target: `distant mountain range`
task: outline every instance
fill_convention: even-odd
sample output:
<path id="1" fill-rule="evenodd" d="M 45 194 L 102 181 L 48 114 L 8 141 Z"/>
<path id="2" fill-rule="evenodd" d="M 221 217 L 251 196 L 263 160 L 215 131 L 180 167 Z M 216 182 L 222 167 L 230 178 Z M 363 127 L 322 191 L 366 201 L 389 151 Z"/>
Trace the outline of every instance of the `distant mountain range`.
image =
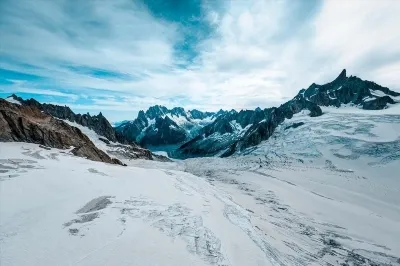
<path id="1" fill-rule="evenodd" d="M 308 112 L 310 117 L 323 115 L 320 106 L 334 106 L 339 107 L 343 105 L 350 104 L 355 105 L 368 110 L 378 110 L 386 108 L 390 104 L 395 104 L 399 99 L 400 93 L 392 91 L 373 82 L 361 80 L 360 78 L 353 76 L 347 77 L 346 70 L 343 70 L 337 78 L 333 81 L 324 85 L 320 85 L 313 83 L 309 88 L 300 90 L 298 94 L 291 100 L 278 107 L 267 108 L 263 110 L 259 108 L 252 110 L 243 110 L 237 113 L 228 113 L 220 116 L 212 123 L 204 127 L 196 137 L 180 146 L 172 155 L 181 158 L 218 155 L 224 157 L 242 151 L 247 148 L 258 144 L 262 141 L 268 139 L 273 133 L 276 127 L 286 119 L 292 118 L 294 114 L 304 111 Z"/>
<path id="2" fill-rule="evenodd" d="M 218 112 L 203 112 L 195 109 L 187 111 L 180 107 L 169 109 L 163 106 L 156 105 L 149 108 L 146 112 L 140 111 L 137 118 L 132 121 L 126 121 L 115 127 L 115 130 L 129 140 L 136 142 L 144 146 L 155 146 L 181 144 L 197 135 L 200 130 L 205 126 L 213 122 L 219 116 L 228 113 L 222 110 Z"/>
<path id="3" fill-rule="evenodd" d="M 397 104 L 400 100 L 400 94 L 370 81 L 366 81 L 354 76 L 348 77 L 344 69 L 337 78 L 331 82 L 323 85 L 313 84 L 306 89 L 302 89 L 294 98 L 278 107 L 251 110 L 207 112 L 203 112 L 195 109 L 187 111 L 179 106 L 171 109 L 158 105 L 150 107 L 147 111 L 140 111 L 136 119 L 131 121 L 123 121 L 112 126 L 106 118 L 100 113 L 94 116 L 87 114 L 75 114 L 69 107 L 50 104 L 40 103 L 33 99 L 25 100 L 13 94 L 5 100 L 15 104 L 37 108 L 43 112 L 54 117 L 76 123 L 92 130 L 110 141 L 129 145 L 138 151 L 140 149 L 136 142 L 143 147 L 153 147 L 170 146 L 169 155 L 176 158 L 183 158 L 203 156 L 218 156 L 225 157 L 240 152 L 261 142 L 268 139 L 274 132 L 275 128 L 286 119 L 290 119 L 299 112 L 304 112 L 313 117 L 323 115 L 320 106 L 332 106 L 339 107 L 350 104 L 368 110 L 378 110 L 386 108 L 391 104 Z M 139 153 L 151 159 L 153 155 L 143 149 Z"/>

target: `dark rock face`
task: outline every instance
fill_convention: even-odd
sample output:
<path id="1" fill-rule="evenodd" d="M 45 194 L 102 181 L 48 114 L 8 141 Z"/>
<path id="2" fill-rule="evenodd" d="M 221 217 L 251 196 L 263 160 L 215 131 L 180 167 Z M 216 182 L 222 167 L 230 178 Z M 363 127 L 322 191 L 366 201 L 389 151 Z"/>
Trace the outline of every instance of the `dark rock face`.
<path id="1" fill-rule="evenodd" d="M 187 137 L 187 131 L 180 127 L 172 120 L 167 116 L 164 118 L 159 117 L 155 118 L 155 124 L 151 127 L 147 128 L 142 139 L 140 143 L 144 145 L 144 146 L 149 145 L 155 145 L 155 146 L 172 144 L 179 143 L 183 142 Z"/>
<path id="2" fill-rule="evenodd" d="M 285 127 L 285 130 L 287 130 L 291 128 L 297 128 L 305 124 L 303 123 L 305 122 L 299 122 L 297 123 L 293 123 L 292 125 Z"/>
<path id="3" fill-rule="evenodd" d="M 238 113 L 234 111 L 221 115 L 212 123 L 206 126 L 191 140 L 181 146 L 173 155 L 180 158 L 184 158 L 200 156 L 211 156 L 218 155 L 224 157 L 232 155 L 234 153 L 259 144 L 260 142 L 268 139 L 273 133 L 276 127 L 286 119 L 291 119 L 293 115 L 307 109 L 310 117 L 314 117 L 322 115 L 322 111 L 320 106 L 334 106 L 339 107 L 343 104 L 354 104 L 368 110 L 377 110 L 386 108 L 388 104 L 394 104 L 396 103 L 392 97 L 400 96 L 400 93 L 392 91 L 373 82 L 365 81 L 353 76 L 347 77 L 344 69 L 337 78 L 333 81 L 324 85 L 313 84 L 307 89 L 303 89 L 291 100 L 276 108 L 270 108 L 262 110 L 258 108 L 254 110 L 243 110 Z"/>
<path id="4" fill-rule="evenodd" d="M 117 132 L 113 129 L 108 121 L 101 113 L 96 116 L 91 116 L 88 114 L 80 115 L 82 114 L 75 114 L 68 106 L 60 106 L 49 104 L 42 104 L 33 99 L 25 100 L 15 95 L 11 96 L 15 100 L 21 103 L 22 106 L 35 108 L 50 116 L 65 120 L 66 119 L 86 127 L 93 130 L 98 134 L 105 137 L 98 138 L 106 144 L 111 149 L 107 150 L 108 154 L 113 154 L 122 159 L 139 159 L 154 160 L 152 159 L 161 160 L 169 160 L 162 156 L 158 156 L 153 154 L 148 150 L 142 148 L 135 143 L 128 140 L 119 132 Z M 87 152 L 86 148 L 77 148 L 72 151 L 79 156 Z M 147 123 L 147 120 L 143 120 L 143 123 Z M 118 142 L 116 144 L 110 142 Z M 144 114 L 142 111 L 142 117 Z"/>
<path id="5" fill-rule="evenodd" d="M 34 143 L 49 147 L 61 149 L 66 149 L 74 146 L 72 153 L 77 156 L 84 157 L 94 161 L 99 161 L 114 164 L 123 164 L 118 160 L 112 159 L 107 154 L 100 150 L 91 142 L 89 138 L 85 135 L 77 128 L 69 125 L 63 121 L 54 118 L 46 113 L 42 113 L 39 109 L 33 106 L 28 106 L 12 104 L 4 100 L 0 99 L 0 141 L 4 142 L 12 141 L 16 141 Z"/>
<path id="6" fill-rule="evenodd" d="M 163 106 L 156 105 L 149 108 L 146 112 L 140 111 L 137 118 L 135 120 L 124 123 L 115 128 L 117 134 L 120 134 L 130 141 L 137 142 L 144 146 L 157 146 L 181 144 L 194 136 L 197 131 L 207 124 L 210 119 L 214 119 L 225 112 L 221 110 L 217 113 L 207 112 L 202 112 L 196 109 L 185 112 L 184 108 L 178 107 L 172 108 L 171 110 Z"/>
<path id="7" fill-rule="evenodd" d="M 304 99 L 320 106 L 334 106 L 339 107 L 343 104 L 352 104 L 361 106 L 363 109 L 372 110 L 378 110 L 386 108 L 388 104 L 393 104 L 396 102 L 390 97 L 395 97 L 400 96 L 400 93 L 392 91 L 389 88 L 383 87 L 371 81 L 366 81 L 354 76 L 346 77 L 346 70 L 343 70 L 337 78 L 333 81 L 324 85 L 320 85 L 313 83 L 309 88 L 301 90 L 295 98 L 299 100 Z"/>
<path id="8" fill-rule="evenodd" d="M 386 108 L 388 104 L 395 104 L 394 100 L 389 96 L 385 96 L 381 97 L 378 97 L 372 100 L 368 101 L 364 101 L 362 105 L 363 109 L 370 110 L 377 110 Z"/>
<path id="9" fill-rule="evenodd" d="M 111 141 L 116 142 L 116 141 L 126 143 L 126 141 L 122 135 L 117 134 L 107 119 L 103 116 L 101 112 L 97 116 L 92 116 L 88 114 L 76 114 L 67 106 L 61 106 L 50 104 L 43 103 L 43 105 L 34 99 L 25 100 L 15 95 L 10 96 L 19 101 L 23 105 L 35 107 L 42 111 L 43 111 L 52 116 L 61 119 L 67 120 L 81 125 L 93 130 L 98 134 L 105 137 Z"/>

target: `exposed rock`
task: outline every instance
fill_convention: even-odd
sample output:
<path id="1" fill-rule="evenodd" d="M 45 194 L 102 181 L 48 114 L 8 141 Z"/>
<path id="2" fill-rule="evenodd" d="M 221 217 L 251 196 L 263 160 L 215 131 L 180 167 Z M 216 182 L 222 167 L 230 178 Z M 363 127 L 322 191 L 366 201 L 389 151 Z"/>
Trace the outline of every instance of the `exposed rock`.
<path id="1" fill-rule="evenodd" d="M 51 147 L 48 147 L 43 145 L 39 145 L 39 147 L 47 150 L 51 150 Z"/>
<path id="2" fill-rule="evenodd" d="M 305 122 L 299 122 L 297 123 L 293 123 L 293 124 L 286 127 L 285 126 L 285 130 L 292 128 L 297 128 L 305 124 L 303 123 Z"/>
<path id="3" fill-rule="evenodd" d="M 382 109 L 386 108 L 388 104 L 395 104 L 394 100 L 389 96 L 382 96 L 384 97 L 379 97 L 369 101 L 364 101 L 362 105 L 363 109 L 370 110 L 375 110 Z"/>
<path id="4" fill-rule="evenodd" d="M 87 158 L 91 160 L 115 164 L 117 163 L 122 165 L 122 163 L 111 159 L 107 154 L 100 150 L 91 142 L 89 138 L 85 135 L 77 128 L 69 125 L 63 121 L 54 118 L 46 113 L 41 112 L 39 109 L 33 106 L 28 106 L 12 104 L 0 98 L 0 141 L 16 141 L 34 143 L 49 147 L 61 149 L 67 149 L 73 146 L 72 153 L 78 156 Z"/>
<path id="5" fill-rule="evenodd" d="M 97 116 L 92 116 L 89 114 L 76 114 L 67 106 L 62 106 L 44 103 L 40 103 L 34 99 L 24 100 L 14 94 L 9 96 L 21 103 L 22 105 L 35 107 L 44 112 L 54 117 L 61 119 L 70 121 L 89 128 L 96 132 L 98 134 L 105 137 L 109 140 L 115 142 L 126 143 L 127 141 L 121 134 L 117 134 L 107 119 L 103 116 L 101 112 Z"/>
<path id="6" fill-rule="evenodd" d="M 139 143 L 143 146 L 155 146 L 181 144 L 193 137 L 203 127 L 219 116 L 225 113 L 225 111 L 220 111 L 216 113 L 208 112 L 202 112 L 196 109 L 187 111 L 183 108 L 179 107 L 172 108 L 171 110 L 163 106 L 157 105 L 149 108 L 146 112 L 140 111 L 137 118 L 135 120 L 122 123 L 115 128 L 116 132 L 122 135 L 128 140 Z"/>
<path id="7" fill-rule="evenodd" d="M 185 129 L 181 128 L 180 126 L 167 116 L 163 117 L 165 118 L 159 117 L 155 117 L 155 122 L 153 126 L 146 129 L 140 143 L 144 145 L 144 146 L 149 145 L 159 146 L 160 145 L 174 144 L 183 142 L 187 137 L 187 133 Z"/>
<path id="8" fill-rule="evenodd" d="M 107 144 L 110 144 L 110 141 L 108 139 L 100 137 L 99 140 Z"/>
<path id="9" fill-rule="evenodd" d="M 334 106 L 339 107 L 343 104 L 352 104 L 361 106 L 363 109 L 372 110 L 377 110 L 386 108 L 388 104 L 393 104 L 396 102 L 390 97 L 396 97 L 400 96 L 400 93 L 395 92 L 386 87 L 381 86 L 371 81 L 366 81 L 354 76 L 346 77 L 346 70 L 343 70 L 337 78 L 333 81 L 324 85 L 320 85 L 313 83 L 309 88 L 301 90 L 295 98 L 298 100 L 304 99 L 320 106 Z"/>

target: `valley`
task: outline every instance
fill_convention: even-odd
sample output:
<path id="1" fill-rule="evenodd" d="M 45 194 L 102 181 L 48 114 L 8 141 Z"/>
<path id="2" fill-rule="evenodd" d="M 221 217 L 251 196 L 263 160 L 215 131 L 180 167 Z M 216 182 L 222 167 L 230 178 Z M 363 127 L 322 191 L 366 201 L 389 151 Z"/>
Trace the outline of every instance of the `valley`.
<path id="1" fill-rule="evenodd" d="M 400 170 L 400 106 L 398 93 L 342 73 L 334 81 L 325 85 L 311 85 L 309 89 L 300 91 L 296 97 L 276 108 L 234 111 L 205 112 L 155 106 L 140 112 L 137 120 L 124 122 L 114 128 L 101 113 L 96 116 L 76 114 L 69 107 L 40 103 L 33 99 L 25 100 L 15 95 L 0 100 L 0 264 L 9 266 L 26 265 L 235 265 L 400 265 L 400 190 L 398 174 Z"/>
<path id="2" fill-rule="evenodd" d="M 1 189 L 0 193 L 1 255 L 2 265 L 23 265 L 28 262 L 35 265 L 98 265 L 104 263 L 122 265 L 149 265 L 160 262 L 166 265 L 400 265 L 399 227 L 400 223 L 398 165 L 398 154 L 400 116 L 391 114 L 387 110 L 372 116 L 357 112 L 354 108 L 347 108 L 347 112 L 326 109 L 324 115 L 316 119 L 300 113 L 278 127 L 272 138 L 252 150 L 227 158 L 199 158 L 166 162 L 147 160 L 120 159 L 129 166 L 116 166 L 75 157 L 69 152 L 52 148 L 48 150 L 29 143 L 2 143 L 0 151 Z M 298 121 L 305 124 L 294 128 L 287 128 Z M 86 134 L 94 140 L 95 133 L 86 129 Z"/>

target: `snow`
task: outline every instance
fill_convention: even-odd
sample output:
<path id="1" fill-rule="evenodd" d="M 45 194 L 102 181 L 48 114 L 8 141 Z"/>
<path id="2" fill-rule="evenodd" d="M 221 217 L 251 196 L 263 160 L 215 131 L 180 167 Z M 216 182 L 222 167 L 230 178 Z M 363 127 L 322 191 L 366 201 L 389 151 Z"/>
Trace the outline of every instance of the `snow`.
<path id="1" fill-rule="evenodd" d="M 108 145 L 107 147 L 107 144 L 100 140 L 100 138 L 107 139 L 106 137 L 98 135 L 95 131 L 92 130 L 87 127 L 81 125 L 67 120 L 62 120 L 72 126 L 79 128 L 82 132 L 83 133 L 94 143 L 96 147 L 105 152 L 108 153 L 107 151 L 110 149 Z M 111 141 L 109 142 L 116 145 L 117 143 Z"/>
<path id="2" fill-rule="evenodd" d="M 325 113 L 330 113 L 353 114 L 376 115 L 400 115 L 400 104 L 393 104 L 395 105 L 388 104 L 388 108 L 381 110 L 366 110 L 362 109 L 359 107 L 349 104 L 350 105 L 342 105 L 338 108 L 339 107 L 325 106 L 320 106 L 324 114 Z"/>
<path id="3" fill-rule="evenodd" d="M 34 144 L 20 143 L 0 143 L 0 260 L 2 266 L 27 265 L 231 265 L 381 265 L 398 265 L 400 254 L 400 196 L 398 173 L 400 169 L 398 148 L 400 144 L 400 112 L 395 115 L 379 111 L 367 111 L 346 107 L 347 112 L 339 112 L 335 109 L 324 109 L 323 116 L 311 118 L 304 112 L 297 114 L 278 127 L 271 138 L 237 156 L 226 158 L 199 158 L 167 163 L 141 160 L 136 160 L 126 167 L 95 162 L 74 156 L 65 150 L 45 150 Z M 76 124 L 99 147 L 104 148 L 96 133 Z M 295 122 L 304 122 L 303 126 L 289 130 L 284 129 Z"/>
<path id="4" fill-rule="evenodd" d="M 368 97 L 364 97 L 363 100 L 364 102 L 368 102 L 376 99 L 377 98 L 366 96 Z"/>
<path id="5" fill-rule="evenodd" d="M 0 159 L 2 164 L 14 168 L 8 172 L 1 174 L 0 215 L 2 252 L 0 259 L 3 265 L 194 265 L 242 265 L 247 261 L 251 266 L 261 261 L 266 265 L 273 265 L 241 229 L 224 217 L 227 202 L 233 204 L 229 199 L 221 195 L 205 181 L 187 173 L 169 170 L 117 166 L 94 162 L 72 156 L 55 149 L 49 151 L 41 149 L 36 145 L 21 143 L 1 143 Z M 246 245 L 246 249 L 237 254 L 237 242 Z M 87 213 L 79 213 L 84 205 L 92 206 Z"/>
<path id="6" fill-rule="evenodd" d="M 5 100 L 9 102 L 14 104 L 21 105 L 21 103 L 17 100 L 10 96 L 10 97 L 5 98 Z"/>
<path id="7" fill-rule="evenodd" d="M 333 100 L 337 99 L 337 97 L 333 97 L 328 94 L 329 98 Z"/>
<path id="8" fill-rule="evenodd" d="M 370 89 L 370 92 L 372 95 L 380 97 L 386 96 L 388 95 L 383 92 L 379 90 L 374 90 Z"/>

